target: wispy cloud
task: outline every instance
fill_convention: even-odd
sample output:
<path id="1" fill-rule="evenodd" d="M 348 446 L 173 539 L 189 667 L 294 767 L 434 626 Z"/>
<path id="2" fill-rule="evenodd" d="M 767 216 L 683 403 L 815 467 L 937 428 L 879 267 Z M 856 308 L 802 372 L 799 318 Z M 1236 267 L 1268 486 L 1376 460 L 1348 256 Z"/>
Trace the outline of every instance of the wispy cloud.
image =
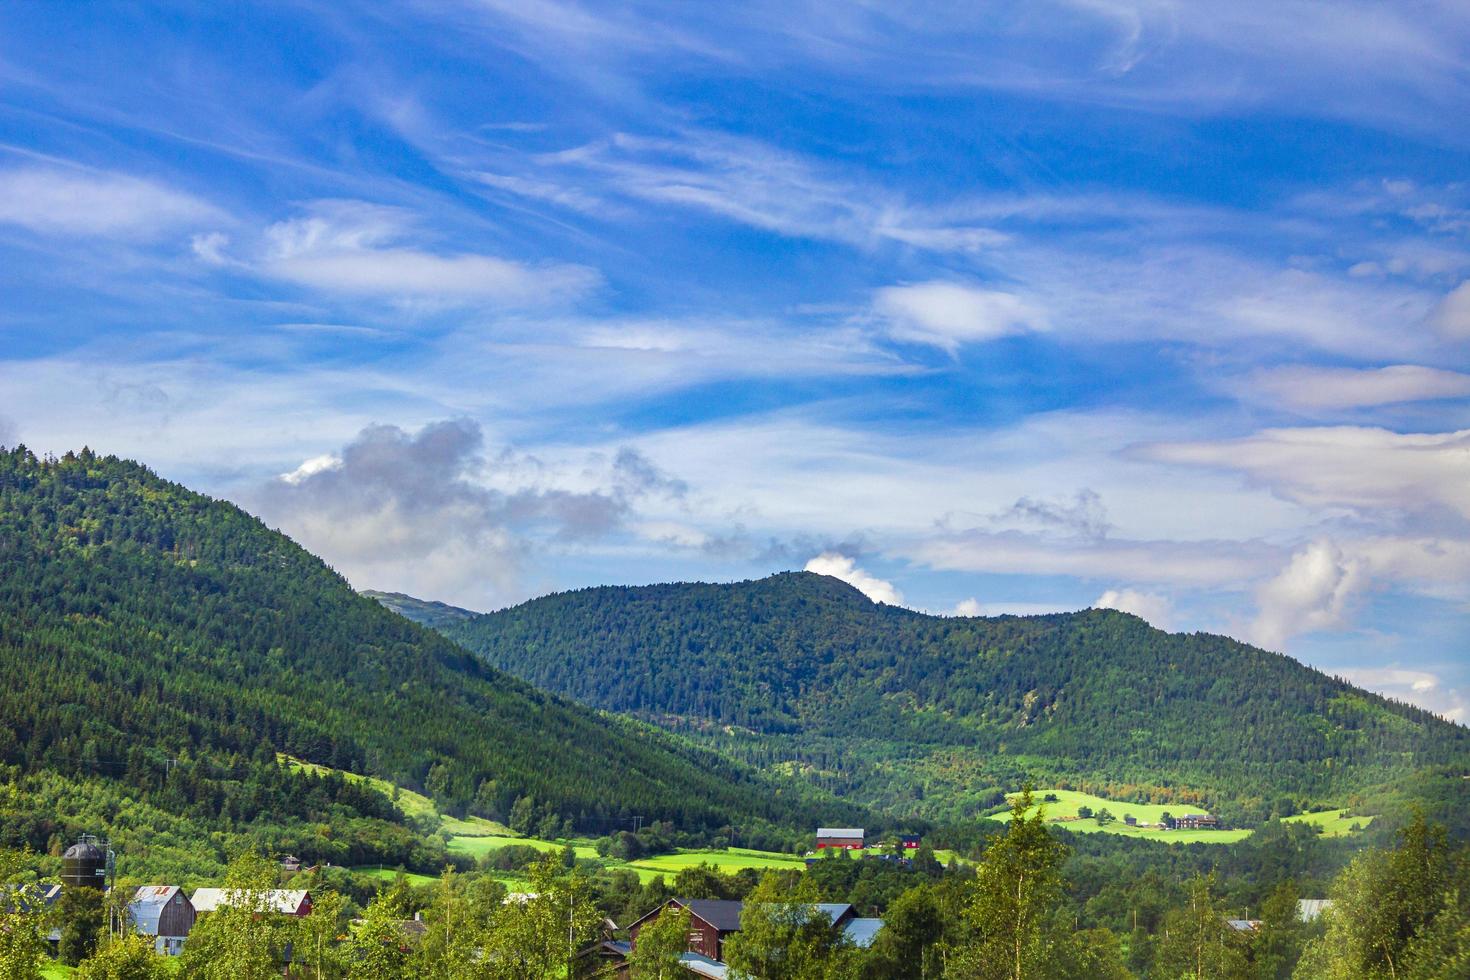
<path id="1" fill-rule="evenodd" d="M 0 223 L 15 224 L 42 235 L 151 239 L 168 232 L 222 220 L 223 214 L 214 206 L 186 192 L 133 176 L 82 169 L 28 166 L 0 171 Z"/>
<path id="2" fill-rule="evenodd" d="M 1296 365 L 1261 369 L 1250 374 L 1240 386 L 1246 394 L 1292 409 L 1343 409 L 1411 402 L 1470 397 L 1470 374 L 1413 365 L 1402 365 L 1365 369 Z"/>

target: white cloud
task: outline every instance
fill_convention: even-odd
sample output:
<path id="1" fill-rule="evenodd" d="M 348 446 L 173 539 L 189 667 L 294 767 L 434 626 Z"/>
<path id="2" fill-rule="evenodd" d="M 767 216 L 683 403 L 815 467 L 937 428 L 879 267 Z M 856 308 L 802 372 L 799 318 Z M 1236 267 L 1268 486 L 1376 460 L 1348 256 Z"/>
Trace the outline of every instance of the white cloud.
<path id="1" fill-rule="evenodd" d="M 1470 518 L 1470 430 L 1427 434 L 1400 434 L 1381 428 L 1339 426 L 1269 429 L 1241 438 L 1209 442 L 1161 443 L 1141 447 L 1134 452 L 1141 457 L 1175 464 L 1193 464 L 1241 472 L 1288 498 L 1318 507 L 1340 506 L 1369 511 L 1385 508 L 1416 513 L 1443 506 Z"/>
<path id="2" fill-rule="evenodd" d="M 1301 409 L 1339 409 L 1470 396 L 1470 375 L 1415 365 L 1397 365 L 1373 369 L 1336 368 L 1302 365 L 1259 370 L 1248 377 L 1245 386 L 1250 393 L 1289 407 Z"/>
<path id="3" fill-rule="evenodd" d="M 266 275 L 317 289 L 353 295 L 415 298 L 438 302 L 490 300 L 516 305 L 545 305 L 580 295 L 601 282 L 598 273 L 584 266 L 554 263 L 534 265 L 489 255 L 466 253 L 438 253 L 396 244 L 410 232 L 413 217 L 398 209 L 348 201 L 317 202 L 310 215 L 273 224 L 266 232 L 267 252 L 257 267 Z"/>
<path id="4" fill-rule="evenodd" d="M 1431 315 L 1431 323 L 1443 336 L 1452 341 L 1462 341 L 1470 338 L 1470 279 L 1452 291 L 1438 304 Z"/>
<path id="5" fill-rule="evenodd" d="M 319 473 L 340 469 L 343 464 L 342 458 L 334 454 L 323 454 L 306 460 L 293 471 L 281 474 L 280 479 L 289 484 L 296 485 Z"/>
<path id="6" fill-rule="evenodd" d="M 1047 615 L 1072 610 L 1060 608 L 1057 604 L 1032 602 L 1010 602 L 1002 601 L 981 603 L 978 599 L 971 597 L 958 602 L 951 615 L 966 617 L 991 617 L 1008 615 L 1021 616 Z"/>
<path id="7" fill-rule="evenodd" d="M 809 560 L 804 567 L 806 571 L 838 578 L 857 589 L 873 601 L 893 605 L 901 605 L 903 601 L 902 595 L 890 582 L 880 579 L 857 567 L 853 559 L 839 553 L 825 552 Z"/>
<path id="8" fill-rule="evenodd" d="M 954 615 L 964 617 L 976 617 L 984 615 L 984 607 L 975 597 L 968 597 L 957 604 L 954 610 Z"/>
<path id="9" fill-rule="evenodd" d="M 221 218 L 219 210 L 195 197 L 150 181 L 118 174 L 56 168 L 28 167 L 0 171 L 0 222 L 19 225 L 40 234 L 148 239 L 177 227 Z"/>
<path id="10" fill-rule="evenodd" d="M 1354 685 L 1419 706 L 1452 721 L 1464 724 L 1470 721 L 1470 692 L 1445 686 L 1441 677 L 1433 672 L 1395 667 L 1377 668 L 1339 668 L 1331 671 Z"/>
<path id="11" fill-rule="evenodd" d="M 877 290 L 872 311 L 886 323 L 888 334 L 898 340 L 937 346 L 952 353 L 965 343 L 987 341 L 1014 334 L 1046 329 L 1045 317 L 1035 306 L 1014 294 L 942 281 L 932 281 L 908 285 L 887 287 Z"/>
<path id="12" fill-rule="evenodd" d="M 1107 590 L 1092 604 L 1094 608 L 1118 610 L 1138 616 L 1157 628 L 1167 630 L 1171 628 L 1173 619 L 1173 608 L 1171 600 L 1165 595 L 1128 588 Z"/>
<path id="13" fill-rule="evenodd" d="M 1320 540 L 1295 553 L 1279 574 L 1257 589 L 1258 613 L 1249 630 L 1250 641 L 1266 649 L 1282 650 L 1291 637 L 1303 633 L 1341 628 L 1348 623 L 1351 612 L 1351 601 L 1367 582 L 1363 565 L 1330 541 Z"/>

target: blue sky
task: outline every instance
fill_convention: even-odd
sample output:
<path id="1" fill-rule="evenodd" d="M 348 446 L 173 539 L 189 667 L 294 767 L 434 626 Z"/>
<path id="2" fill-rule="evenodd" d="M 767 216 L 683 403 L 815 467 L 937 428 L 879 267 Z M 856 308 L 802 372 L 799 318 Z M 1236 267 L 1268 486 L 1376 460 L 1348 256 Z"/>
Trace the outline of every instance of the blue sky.
<path id="1" fill-rule="evenodd" d="M 481 2 L 256 5 L 224 15 L 207 5 L 11 4 L 0 11 L 0 441 L 56 452 L 89 444 L 245 506 L 328 559 L 355 583 L 490 609 L 555 589 L 614 582 L 746 578 L 803 566 L 843 576 L 876 598 L 943 613 L 980 614 L 1117 606 L 1171 629 L 1225 631 L 1464 720 L 1470 711 L 1470 20 L 1463 4 L 1063 2 L 1006 6 L 842 3 L 620 4 Z"/>

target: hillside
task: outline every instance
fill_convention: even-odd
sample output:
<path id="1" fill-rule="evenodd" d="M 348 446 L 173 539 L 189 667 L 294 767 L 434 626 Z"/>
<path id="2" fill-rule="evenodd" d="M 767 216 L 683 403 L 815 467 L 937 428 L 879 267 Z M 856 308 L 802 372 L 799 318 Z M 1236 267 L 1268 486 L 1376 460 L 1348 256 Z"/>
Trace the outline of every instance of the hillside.
<path id="1" fill-rule="evenodd" d="M 1286 796 L 1297 806 L 1342 804 L 1344 795 L 1430 767 L 1470 761 L 1470 732 L 1418 709 L 1352 687 L 1285 657 L 1217 635 L 1164 633 L 1133 616 L 1105 609 L 1034 617 L 945 618 L 873 603 L 836 578 L 788 572 L 754 582 L 596 588 L 548 596 L 499 612 L 467 618 L 405 607 L 492 663 L 542 687 L 608 710 L 625 712 L 694 736 L 734 758 L 803 773 L 818 785 L 892 808 L 947 819 L 970 818 L 1030 777 L 1041 784 L 1103 790 L 1112 798 L 1207 803 L 1239 822 L 1266 818 Z"/>
<path id="2" fill-rule="evenodd" d="M 739 821 L 752 831 L 794 835 L 830 813 L 859 818 L 850 806 L 808 804 L 810 790 L 790 788 L 638 722 L 603 715 L 531 687 L 357 593 L 324 563 L 237 508 L 162 480 L 137 464 L 84 452 L 48 462 L 22 449 L 0 452 L 0 733 L 0 844 L 54 845 L 55 837 L 84 829 L 76 821 L 121 822 L 122 811 L 181 838 L 264 824 L 335 824 L 318 842 L 329 853 L 352 833 L 405 837 L 398 849 L 373 857 L 365 843 L 350 860 L 400 860 L 412 834 L 384 796 L 351 782 L 299 773 L 277 765 L 277 754 L 384 778 L 428 794 L 447 812 L 503 819 L 522 798 L 532 800 L 539 821 L 553 818 L 578 831 L 603 833 L 635 814 L 697 832 Z"/>

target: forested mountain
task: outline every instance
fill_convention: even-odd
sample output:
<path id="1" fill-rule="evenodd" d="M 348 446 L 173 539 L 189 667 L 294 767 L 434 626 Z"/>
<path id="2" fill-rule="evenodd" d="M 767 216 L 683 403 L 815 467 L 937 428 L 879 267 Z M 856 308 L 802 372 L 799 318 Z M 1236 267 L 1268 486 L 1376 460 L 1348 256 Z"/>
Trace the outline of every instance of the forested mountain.
<path id="1" fill-rule="evenodd" d="M 0 833 L 0 844 L 46 846 L 53 834 L 82 830 L 68 821 L 81 812 L 112 821 L 123 805 L 146 807 L 148 820 L 202 835 L 265 821 L 338 821 L 337 838 L 351 819 L 395 820 L 386 798 L 334 781 L 289 774 L 276 765 L 276 753 L 385 778 L 432 794 L 446 810 L 502 818 L 521 798 L 585 831 L 604 831 L 634 814 L 698 832 L 740 821 L 750 828 L 804 828 L 831 814 L 856 819 L 858 811 L 840 804 L 809 807 L 810 790 L 789 788 L 645 724 L 601 714 L 533 688 L 356 592 L 324 563 L 237 508 L 160 479 L 140 465 L 87 452 L 43 461 L 23 449 L 0 451 Z"/>
<path id="2" fill-rule="evenodd" d="M 394 608 L 421 618 L 492 663 L 544 688 L 685 732 L 739 759 L 802 771 L 820 785 L 894 808 L 951 820 L 971 816 L 1026 778 L 1104 790 L 1116 797 L 1209 804 L 1240 822 L 1265 817 L 1287 796 L 1297 804 L 1340 800 L 1356 789 L 1397 780 L 1413 770 L 1470 762 L 1470 730 L 1351 686 L 1287 658 L 1214 634 L 1166 634 L 1134 616 L 1106 609 L 1032 617 L 940 617 L 875 603 L 836 578 L 789 572 L 753 582 L 596 588 L 547 596 L 510 609 L 472 617 L 397 600 Z"/>

